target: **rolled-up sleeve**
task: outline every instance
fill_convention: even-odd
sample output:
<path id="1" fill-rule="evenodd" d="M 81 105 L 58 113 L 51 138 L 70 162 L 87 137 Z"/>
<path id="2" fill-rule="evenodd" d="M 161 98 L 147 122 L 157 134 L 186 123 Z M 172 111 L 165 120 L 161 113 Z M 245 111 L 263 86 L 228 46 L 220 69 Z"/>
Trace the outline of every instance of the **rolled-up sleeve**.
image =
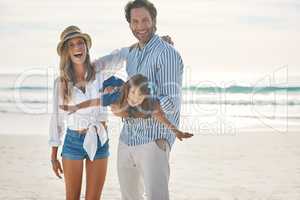
<path id="1" fill-rule="evenodd" d="M 60 102 L 62 102 L 62 100 L 60 96 L 59 95 L 59 78 L 58 78 L 54 81 L 53 92 L 53 97 L 52 104 L 53 102 L 53 107 L 50 120 L 49 129 L 49 145 L 52 146 L 60 146 L 62 143 L 62 137 L 64 133 L 64 115 L 65 115 L 64 111 L 60 110 L 59 107 Z"/>
<path id="2" fill-rule="evenodd" d="M 164 112 L 165 113 L 169 113 L 174 112 L 175 108 L 173 101 L 168 97 L 170 96 L 164 95 L 160 95 L 162 96 L 158 96 L 158 99 L 161 107 Z"/>
<path id="3" fill-rule="evenodd" d="M 175 112 L 180 112 L 181 94 L 182 83 L 183 67 L 183 62 L 181 57 L 178 52 L 174 49 L 166 48 L 160 55 L 158 59 L 159 66 L 157 73 L 157 94 L 163 111 L 167 114 L 171 114 Z"/>

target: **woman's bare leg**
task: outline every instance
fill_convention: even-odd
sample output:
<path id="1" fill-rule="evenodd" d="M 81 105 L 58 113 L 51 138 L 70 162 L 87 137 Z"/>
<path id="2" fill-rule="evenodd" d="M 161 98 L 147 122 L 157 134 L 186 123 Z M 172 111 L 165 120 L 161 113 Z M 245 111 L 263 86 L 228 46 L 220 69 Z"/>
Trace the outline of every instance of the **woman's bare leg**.
<path id="1" fill-rule="evenodd" d="M 104 159 L 99 159 L 92 161 L 91 161 L 87 159 L 86 162 L 86 196 L 86 200 L 100 200 L 101 195 L 103 187 L 105 180 L 107 169 L 107 165 L 108 159 L 106 158 Z"/>
<path id="2" fill-rule="evenodd" d="M 72 160 L 62 159 L 64 175 L 65 180 L 66 194 L 66 200 L 79 200 L 80 198 L 81 188 L 82 182 L 83 164 L 83 160 Z"/>

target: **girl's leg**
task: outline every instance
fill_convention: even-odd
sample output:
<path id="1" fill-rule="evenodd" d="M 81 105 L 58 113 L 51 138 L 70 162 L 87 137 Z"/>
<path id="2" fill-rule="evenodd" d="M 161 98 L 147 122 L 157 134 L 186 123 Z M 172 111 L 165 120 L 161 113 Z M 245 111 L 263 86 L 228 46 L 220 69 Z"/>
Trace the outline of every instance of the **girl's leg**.
<path id="1" fill-rule="evenodd" d="M 86 200 L 100 200 L 101 195 L 103 187 L 105 180 L 107 170 L 107 166 L 108 158 L 103 158 L 105 159 L 97 159 L 93 161 L 91 161 L 88 159 L 86 159 L 86 196 Z"/>
<path id="2" fill-rule="evenodd" d="M 65 181 L 66 193 L 66 200 L 78 200 L 80 199 L 81 187 L 82 182 L 83 164 L 83 160 L 70 160 L 62 158 L 63 168 Z"/>

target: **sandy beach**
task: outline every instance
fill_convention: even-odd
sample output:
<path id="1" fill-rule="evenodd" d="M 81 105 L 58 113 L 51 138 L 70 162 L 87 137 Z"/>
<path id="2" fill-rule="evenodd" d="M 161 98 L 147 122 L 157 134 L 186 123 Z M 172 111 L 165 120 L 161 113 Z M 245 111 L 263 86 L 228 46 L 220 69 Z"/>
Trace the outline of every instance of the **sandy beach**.
<path id="1" fill-rule="evenodd" d="M 234 134 L 228 135 L 222 135 L 196 134 L 192 139 L 182 142 L 176 142 L 172 150 L 170 161 L 171 165 L 170 192 L 172 200 L 276 200 L 295 200 L 300 199 L 300 142 L 299 127 L 294 126 L 288 133 L 279 133 L 266 127 L 261 126 L 259 129 L 239 130 Z M 52 171 L 49 159 L 50 151 L 48 144 L 47 127 L 48 115 L 30 115 L 0 114 L 0 118 L 6 125 L 14 121 L 19 123 L 13 128 L 21 132 L 10 133 L 2 131 L 0 137 L 0 199 L 64 199 L 64 181 L 56 178 Z M 110 121 L 110 146 L 111 156 L 109 160 L 109 169 L 103 193 L 103 199 L 111 200 L 120 199 L 120 195 L 116 169 L 116 154 L 120 121 L 113 117 Z M 85 184 L 83 184 L 82 199 L 84 199 L 84 192 Z M 25 131 L 32 130 L 32 135 Z"/>
<path id="2" fill-rule="evenodd" d="M 182 142 L 176 141 L 170 155 L 170 200 L 300 200 L 300 38 L 300 0 L 236 0 L 232 1 L 212 0 L 176 0 L 151 0 L 157 9 L 157 18 L 154 26 L 153 20 L 142 20 L 147 26 L 133 30 L 133 24 L 126 21 L 124 9 L 129 0 L 107 1 L 92 0 L 88 1 L 34 0 L 0 0 L 0 36 L 1 40 L 0 89 L 0 200 L 65 200 L 64 180 L 57 178 L 52 170 L 48 140 L 50 115 L 52 111 L 54 81 L 67 66 L 61 68 L 57 48 L 61 33 L 67 26 L 75 25 L 92 37 L 92 46 L 88 53 L 92 61 L 123 47 L 131 47 L 139 41 L 137 35 L 152 35 L 153 29 L 158 36 L 169 35 L 174 43 L 174 47 L 182 59 L 183 63 L 181 112 L 180 129 L 194 133 L 194 137 Z M 181 62 L 164 62 L 163 53 L 149 53 L 157 56 L 156 62 L 152 62 L 148 59 L 148 50 L 142 50 L 146 45 L 138 46 L 142 53 L 137 53 L 136 71 L 132 70 L 131 55 L 122 69 L 111 72 L 127 81 L 127 74 L 150 72 L 151 64 L 156 68 L 152 73 L 155 78 L 154 84 L 150 84 L 155 95 L 170 95 L 165 86 L 180 86 L 174 82 L 182 79 L 178 76 L 172 81 L 158 81 L 162 77 L 179 72 L 175 65 Z M 110 115 L 108 124 L 110 141 L 109 168 L 101 200 L 121 200 L 116 164 L 119 136 L 122 126 L 121 120 Z M 161 73 L 167 63 L 174 65 L 168 74 Z M 85 198 L 85 180 L 83 180 L 81 200 Z M 100 73 L 107 75 L 107 71 L 101 68 Z M 119 65 L 107 67 L 117 69 Z M 151 49 L 156 46 L 150 44 Z"/>

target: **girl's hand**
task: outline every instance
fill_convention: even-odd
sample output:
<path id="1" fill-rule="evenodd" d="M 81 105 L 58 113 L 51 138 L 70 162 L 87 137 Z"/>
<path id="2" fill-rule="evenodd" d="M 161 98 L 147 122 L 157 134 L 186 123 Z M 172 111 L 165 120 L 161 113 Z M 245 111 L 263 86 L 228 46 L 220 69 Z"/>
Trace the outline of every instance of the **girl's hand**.
<path id="1" fill-rule="evenodd" d="M 68 111 L 69 113 L 70 114 L 76 112 L 78 109 L 79 108 L 75 105 L 70 105 L 72 106 L 68 105 L 62 105 L 58 106 L 61 107 L 59 108 L 65 111 Z"/>
<path id="2" fill-rule="evenodd" d="M 63 174 L 63 172 L 60 161 L 56 159 L 52 159 L 51 161 L 52 165 L 52 168 L 57 177 L 61 179 L 61 177 L 62 179 L 61 174 Z"/>
<path id="3" fill-rule="evenodd" d="M 114 87 L 108 86 L 110 87 L 106 87 L 104 90 L 105 95 L 107 93 L 112 93 L 114 91 Z"/>
<path id="4" fill-rule="evenodd" d="M 176 137 L 181 141 L 183 140 L 181 139 L 186 139 L 192 137 L 193 135 L 193 134 L 186 132 L 176 131 Z"/>

